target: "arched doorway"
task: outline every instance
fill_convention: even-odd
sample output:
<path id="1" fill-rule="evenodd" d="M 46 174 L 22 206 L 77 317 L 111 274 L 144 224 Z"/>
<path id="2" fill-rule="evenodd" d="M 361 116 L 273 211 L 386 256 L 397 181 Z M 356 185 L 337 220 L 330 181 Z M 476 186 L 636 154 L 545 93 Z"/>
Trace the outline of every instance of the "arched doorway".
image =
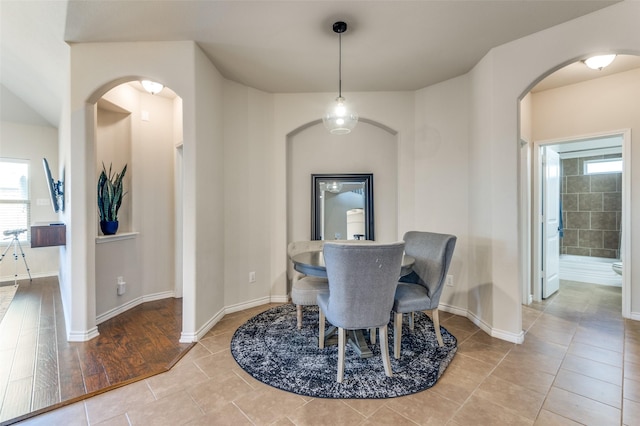
<path id="1" fill-rule="evenodd" d="M 171 297 L 180 297 L 182 293 L 180 252 L 181 218 L 176 207 L 181 167 L 181 156 L 178 148 L 182 142 L 182 101 L 169 87 L 156 94 L 147 93 L 137 79 L 117 85 L 103 94 L 95 104 L 95 177 L 99 174 L 104 163 L 107 170 L 112 167 L 114 173 L 120 171 L 125 164 L 128 168 L 124 181 L 126 194 L 123 200 L 119 217 L 120 224 L 118 232 L 112 236 L 103 236 L 96 223 L 95 275 L 96 325 L 101 323 L 141 303 Z"/>
<path id="2" fill-rule="evenodd" d="M 625 246 L 629 246 L 631 238 L 628 225 L 630 218 L 629 204 L 631 191 L 630 175 L 633 164 L 629 149 L 631 144 L 630 137 L 625 130 L 633 127 L 633 120 L 628 118 L 635 113 L 629 110 L 632 103 L 625 101 L 630 92 L 626 86 L 640 75 L 640 57 L 631 55 L 618 55 L 612 69 L 605 74 L 589 69 L 580 61 L 570 63 L 556 71 L 540 78 L 522 98 L 520 102 L 521 170 L 520 203 L 521 218 L 523 241 L 523 304 L 542 299 L 542 287 L 547 274 L 552 275 L 555 270 L 550 267 L 545 271 L 542 267 L 545 257 L 541 249 L 541 242 L 542 203 L 538 172 L 541 162 L 538 153 L 542 146 L 564 141 L 594 139 L 603 136 L 619 134 L 625 141 L 621 143 L 620 154 L 625 165 L 621 193 L 622 200 L 617 222 L 612 225 L 616 229 L 605 229 L 600 225 L 595 225 L 596 229 L 584 230 L 584 238 L 576 245 L 584 245 L 574 250 L 587 251 L 608 256 L 617 249 L 605 241 L 588 242 L 587 236 L 620 233 Z M 631 304 L 629 274 L 623 275 L 622 314 L 628 318 Z M 608 215 L 615 217 L 615 210 L 607 207 L 596 207 L 601 210 L 595 213 L 599 219 Z M 572 217 L 584 216 L 588 213 L 587 205 L 583 204 L 580 211 Z M 622 250 L 623 258 L 629 255 L 630 249 Z M 583 201 L 593 196 L 584 193 Z M 577 200 L 578 194 L 571 194 Z M 566 223 L 566 210 L 563 217 Z"/>

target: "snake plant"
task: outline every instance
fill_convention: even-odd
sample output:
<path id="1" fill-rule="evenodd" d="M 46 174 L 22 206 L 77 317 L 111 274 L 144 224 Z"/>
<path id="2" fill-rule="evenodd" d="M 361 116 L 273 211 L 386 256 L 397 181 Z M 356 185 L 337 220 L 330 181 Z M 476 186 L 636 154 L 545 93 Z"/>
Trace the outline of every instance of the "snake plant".
<path id="1" fill-rule="evenodd" d="M 125 175 L 127 168 L 126 163 L 120 174 L 112 174 L 112 166 L 111 164 L 108 173 L 103 162 L 103 169 L 98 179 L 97 192 L 97 199 L 100 221 L 118 221 L 118 212 L 121 206 L 122 200 L 125 194 L 122 181 Z"/>

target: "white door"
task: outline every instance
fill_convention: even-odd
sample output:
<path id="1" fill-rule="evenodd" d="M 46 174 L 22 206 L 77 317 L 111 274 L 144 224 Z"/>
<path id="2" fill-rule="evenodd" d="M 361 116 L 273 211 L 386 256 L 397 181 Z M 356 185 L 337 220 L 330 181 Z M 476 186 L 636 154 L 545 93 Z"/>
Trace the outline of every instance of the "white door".
<path id="1" fill-rule="evenodd" d="M 560 163 L 559 154 L 548 147 L 543 147 L 543 180 L 542 184 L 543 198 L 543 212 L 542 227 L 543 237 L 542 270 L 542 298 L 548 298 L 559 289 L 559 252 L 560 248 L 559 241 L 560 211 Z"/>

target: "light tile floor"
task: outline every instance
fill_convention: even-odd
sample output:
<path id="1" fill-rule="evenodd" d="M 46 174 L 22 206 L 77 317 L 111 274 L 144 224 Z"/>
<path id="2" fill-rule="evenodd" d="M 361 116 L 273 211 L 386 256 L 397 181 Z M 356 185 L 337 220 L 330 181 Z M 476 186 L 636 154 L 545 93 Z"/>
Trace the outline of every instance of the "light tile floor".
<path id="1" fill-rule="evenodd" d="M 234 330 L 250 317 L 270 306 L 265 306 L 225 316 L 171 371 L 24 421 L 23 425 L 366 425 L 577 425 L 640 425 L 640 323 L 621 319 L 621 294 L 618 288 L 562 281 L 561 291 L 546 301 L 523 308 L 523 327 L 527 332 L 524 344 L 516 345 L 490 337 L 464 317 L 441 313 L 442 324 L 459 339 L 459 352 L 434 388 L 409 396 L 383 400 L 334 400 L 303 397 L 272 388 L 255 380 L 238 367 L 230 354 L 229 343 Z"/>

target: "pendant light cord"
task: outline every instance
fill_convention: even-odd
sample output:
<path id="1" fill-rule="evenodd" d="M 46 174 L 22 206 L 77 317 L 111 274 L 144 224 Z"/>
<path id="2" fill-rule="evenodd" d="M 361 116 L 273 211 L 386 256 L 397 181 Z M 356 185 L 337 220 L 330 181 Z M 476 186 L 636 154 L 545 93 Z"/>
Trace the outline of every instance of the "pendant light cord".
<path id="1" fill-rule="evenodd" d="M 342 55 L 341 42 L 341 37 L 342 33 L 339 33 L 339 97 L 343 97 L 341 95 L 341 59 Z"/>

